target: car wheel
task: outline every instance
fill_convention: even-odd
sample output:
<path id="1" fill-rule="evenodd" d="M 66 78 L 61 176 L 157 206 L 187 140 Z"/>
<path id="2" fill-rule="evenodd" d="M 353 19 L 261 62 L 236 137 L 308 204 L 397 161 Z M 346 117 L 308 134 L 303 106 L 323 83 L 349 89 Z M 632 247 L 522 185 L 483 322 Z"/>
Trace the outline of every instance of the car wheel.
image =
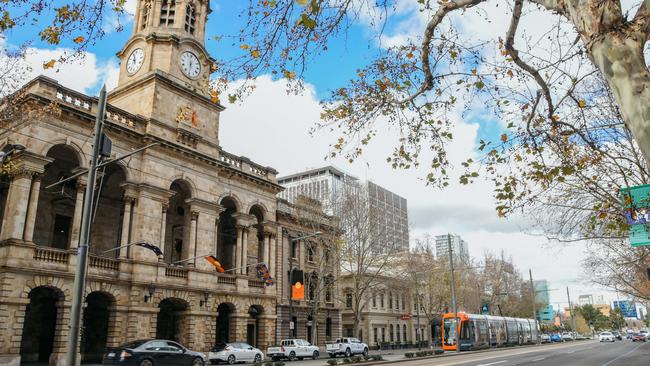
<path id="1" fill-rule="evenodd" d="M 291 351 L 289 355 L 289 360 L 292 361 L 296 360 L 296 355 L 294 351 Z"/>
<path id="2" fill-rule="evenodd" d="M 235 356 L 234 355 L 230 355 L 227 360 L 228 364 L 235 364 L 236 360 Z"/>
<path id="3" fill-rule="evenodd" d="M 347 348 L 345 352 L 345 357 L 348 358 L 351 356 L 351 352 L 350 348 Z"/>
<path id="4" fill-rule="evenodd" d="M 139 366 L 153 366 L 153 364 L 152 360 L 148 359 L 143 359 L 145 360 L 140 361 Z"/>
<path id="5" fill-rule="evenodd" d="M 365 357 L 368 356 L 368 348 L 364 348 L 362 355 Z"/>
<path id="6" fill-rule="evenodd" d="M 312 355 L 312 359 L 315 360 L 319 358 L 319 353 L 318 351 L 314 351 Z"/>
<path id="7" fill-rule="evenodd" d="M 254 358 L 254 363 L 256 364 L 260 364 L 261 362 L 261 356 L 260 354 L 256 354 Z"/>
<path id="8" fill-rule="evenodd" d="M 192 362 L 192 366 L 205 366 L 205 362 L 199 357 L 196 357 Z"/>
<path id="9" fill-rule="evenodd" d="M 336 354 L 329 353 L 329 357 L 332 358 L 336 358 Z"/>

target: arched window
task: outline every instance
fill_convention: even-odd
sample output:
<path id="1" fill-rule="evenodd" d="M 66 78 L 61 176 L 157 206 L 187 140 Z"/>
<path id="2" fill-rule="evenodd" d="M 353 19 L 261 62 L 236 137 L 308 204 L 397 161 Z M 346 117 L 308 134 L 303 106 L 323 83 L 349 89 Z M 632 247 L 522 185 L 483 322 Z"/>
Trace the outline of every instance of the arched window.
<path id="1" fill-rule="evenodd" d="M 194 34 L 195 30 L 196 16 L 196 10 L 193 4 L 189 3 L 186 8 L 185 26 L 185 30 L 191 34 Z"/>
<path id="2" fill-rule="evenodd" d="M 174 26 L 175 9 L 176 3 L 175 5 L 175 0 L 162 0 L 161 12 L 160 17 L 160 26 Z"/>
<path id="3" fill-rule="evenodd" d="M 145 29 L 147 26 L 151 10 L 152 5 L 150 0 L 146 1 L 145 0 L 142 11 L 141 29 Z"/>

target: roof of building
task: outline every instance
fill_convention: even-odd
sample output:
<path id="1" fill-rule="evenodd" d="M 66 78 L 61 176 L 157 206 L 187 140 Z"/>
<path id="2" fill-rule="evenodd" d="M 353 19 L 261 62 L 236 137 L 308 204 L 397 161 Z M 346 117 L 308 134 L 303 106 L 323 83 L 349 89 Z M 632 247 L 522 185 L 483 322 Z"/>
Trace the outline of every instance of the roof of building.
<path id="1" fill-rule="evenodd" d="M 324 172 L 328 172 L 334 175 L 345 177 L 352 179 L 356 181 L 358 178 L 332 165 L 323 167 L 312 169 L 284 176 L 278 178 L 278 181 L 280 184 L 289 179 L 298 178 L 304 179 L 312 177 Z"/>

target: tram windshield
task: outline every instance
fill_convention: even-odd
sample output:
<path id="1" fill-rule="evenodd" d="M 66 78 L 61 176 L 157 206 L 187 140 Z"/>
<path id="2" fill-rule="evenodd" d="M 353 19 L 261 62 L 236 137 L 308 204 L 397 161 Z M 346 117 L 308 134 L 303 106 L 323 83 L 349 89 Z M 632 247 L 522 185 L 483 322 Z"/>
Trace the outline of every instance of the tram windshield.
<path id="1" fill-rule="evenodd" d="M 449 319 L 444 319 L 444 343 L 448 345 L 452 345 L 456 344 L 456 341 L 458 337 L 457 334 L 457 328 L 455 319 L 451 319 L 447 318 Z"/>

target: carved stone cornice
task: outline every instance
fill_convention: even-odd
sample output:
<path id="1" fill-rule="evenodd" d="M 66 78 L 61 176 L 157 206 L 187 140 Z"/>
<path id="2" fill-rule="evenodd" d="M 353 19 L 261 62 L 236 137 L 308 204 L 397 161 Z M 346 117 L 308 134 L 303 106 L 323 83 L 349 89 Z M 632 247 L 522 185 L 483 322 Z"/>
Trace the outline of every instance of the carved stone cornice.
<path id="1" fill-rule="evenodd" d="M 13 166 L 9 175 L 16 177 L 32 177 L 37 174 L 43 174 L 46 166 L 54 161 L 54 159 L 49 157 L 43 156 L 27 151 L 21 151 L 11 156 L 11 162 Z"/>
<path id="2" fill-rule="evenodd" d="M 191 209 L 196 211 L 208 213 L 216 215 L 218 217 L 225 209 L 224 207 L 216 203 L 200 199 L 194 198 L 190 198 L 185 200 L 185 202 Z"/>
<path id="3" fill-rule="evenodd" d="M 233 214 L 232 217 L 236 219 L 237 223 L 238 226 L 247 227 L 248 227 L 256 223 L 257 219 L 254 215 L 247 214 L 238 212 Z"/>

